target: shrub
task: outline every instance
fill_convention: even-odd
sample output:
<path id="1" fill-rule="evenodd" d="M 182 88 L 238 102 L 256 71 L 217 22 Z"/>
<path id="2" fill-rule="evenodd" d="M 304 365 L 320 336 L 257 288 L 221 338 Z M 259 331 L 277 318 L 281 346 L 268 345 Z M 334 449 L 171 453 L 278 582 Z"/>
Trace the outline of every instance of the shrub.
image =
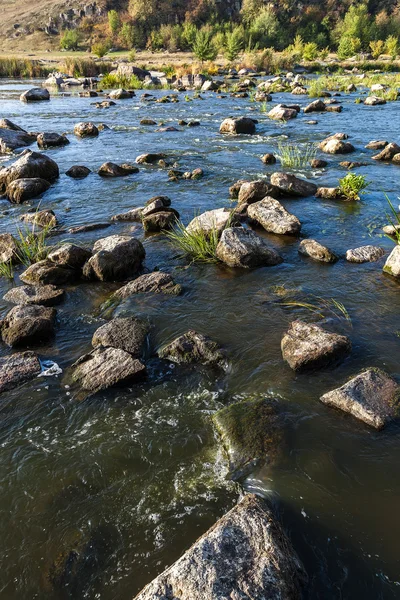
<path id="1" fill-rule="evenodd" d="M 74 51 L 78 50 L 81 41 L 81 37 L 79 33 L 75 28 L 70 30 L 66 30 L 62 35 L 60 39 L 60 48 L 62 49 Z"/>
<path id="2" fill-rule="evenodd" d="M 361 43 L 359 38 L 351 38 L 347 36 L 343 36 L 340 40 L 338 51 L 338 57 L 342 60 L 353 56 L 360 51 L 361 47 Z"/>
<path id="3" fill-rule="evenodd" d="M 398 37 L 391 35 L 386 39 L 385 46 L 385 51 L 390 55 L 393 60 L 395 59 L 399 51 L 398 44 L 399 46 Z"/>
<path id="4" fill-rule="evenodd" d="M 316 59 L 319 53 L 318 47 L 316 43 L 314 42 L 310 42 L 306 44 L 305 45 L 303 49 L 303 59 L 307 61 L 312 61 Z"/>
<path id="5" fill-rule="evenodd" d="M 231 62 L 237 58 L 243 47 L 244 42 L 242 32 L 240 28 L 234 28 L 232 32 L 226 34 L 225 46 L 224 50 L 224 54 L 228 61 Z"/>
<path id="6" fill-rule="evenodd" d="M 384 52 L 385 48 L 385 43 L 381 40 L 377 40 L 375 41 L 371 41 L 369 45 L 370 45 L 371 52 L 374 59 L 378 59 L 380 55 Z"/>
<path id="7" fill-rule="evenodd" d="M 196 35 L 198 30 L 195 25 L 191 22 L 185 21 L 183 25 L 182 34 L 182 42 L 185 49 L 191 49 L 195 41 Z"/>
<path id="8" fill-rule="evenodd" d="M 53 68 L 45 67 L 37 61 L 33 61 L 26 59 L 12 58 L 0 58 L 0 77 L 25 77 L 23 78 L 43 77 L 48 75 Z"/>
<path id="9" fill-rule="evenodd" d="M 260 10 L 251 22 L 249 28 L 249 33 L 254 44 L 261 48 L 276 46 L 281 42 L 281 30 L 279 22 L 273 9 L 269 7 L 267 7 Z"/>
<path id="10" fill-rule="evenodd" d="M 345 177 L 339 180 L 339 186 L 342 193 L 348 200 L 360 200 L 360 194 L 364 194 L 366 189 L 370 183 L 366 181 L 365 176 L 352 173 L 348 173 Z"/>
<path id="11" fill-rule="evenodd" d="M 135 49 L 131 49 L 128 55 L 128 58 L 129 62 L 134 62 L 136 58 L 136 51 Z"/>
<path id="12" fill-rule="evenodd" d="M 102 78 L 101 82 L 103 87 L 107 89 L 116 88 L 122 87 L 128 89 L 143 89 L 143 84 L 138 77 L 134 75 L 127 77 L 127 76 L 111 74 L 107 74 Z"/>
<path id="13" fill-rule="evenodd" d="M 196 58 L 203 64 L 204 61 L 213 61 L 217 56 L 218 52 L 213 43 L 212 36 L 212 32 L 209 30 L 204 28 L 197 31 L 193 45 L 192 50 Z"/>
<path id="14" fill-rule="evenodd" d="M 16 240 L 17 245 L 17 249 L 15 253 L 18 259 L 23 265 L 28 266 L 46 258 L 50 250 L 50 249 L 46 244 L 46 240 L 52 227 L 50 225 L 45 227 L 40 231 L 36 233 L 35 226 L 31 228 L 27 226 L 21 228 L 17 227 L 17 232 L 18 236 Z"/>
<path id="15" fill-rule="evenodd" d="M 100 58 L 104 57 L 109 51 L 111 47 L 111 43 L 107 40 L 106 41 L 97 43 L 92 46 L 91 50 L 93 54 Z"/>

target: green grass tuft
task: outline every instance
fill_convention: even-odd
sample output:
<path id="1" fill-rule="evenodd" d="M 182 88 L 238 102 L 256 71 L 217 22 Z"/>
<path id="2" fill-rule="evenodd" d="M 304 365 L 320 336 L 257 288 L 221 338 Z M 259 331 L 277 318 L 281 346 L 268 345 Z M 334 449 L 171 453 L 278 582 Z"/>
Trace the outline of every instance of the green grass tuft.
<path id="1" fill-rule="evenodd" d="M 349 200 L 360 200 L 360 194 L 364 194 L 366 189 L 370 183 L 366 181 L 365 176 L 354 173 L 348 173 L 345 177 L 339 180 L 339 186 L 342 194 Z"/>
<path id="2" fill-rule="evenodd" d="M 219 262 L 216 254 L 216 250 L 219 240 L 220 235 L 217 228 L 213 228 L 209 234 L 200 229 L 193 231 L 188 231 L 186 227 L 179 220 L 173 230 L 166 232 L 166 236 L 171 244 L 181 251 L 183 255 L 189 256 L 193 262 L 214 263 Z"/>
<path id="3" fill-rule="evenodd" d="M 308 143 L 298 144 L 287 142 L 278 142 L 278 151 L 277 155 L 281 163 L 282 167 L 297 169 L 306 168 L 309 164 L 311 160 L 315 159 L 317 151 L 317 146 L 313 143 Z"/>
<path id="4" fill-rule="evenodd" d="M 3 277 L 10 280 L 13 280 L 14 276 L 14 270 L 12 260 L 8 260 L 10 261 L 0 263 L 0 277 Z"/>

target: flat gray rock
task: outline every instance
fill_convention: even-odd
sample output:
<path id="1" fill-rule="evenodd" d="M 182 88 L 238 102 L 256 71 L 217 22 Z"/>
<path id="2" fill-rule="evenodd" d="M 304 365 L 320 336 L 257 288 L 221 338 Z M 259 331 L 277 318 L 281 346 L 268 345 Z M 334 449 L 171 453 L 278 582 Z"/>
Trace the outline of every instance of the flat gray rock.
<path id="1" fill-rule="evenodd" d="M 337 255 L 328 248 L 324 246 L 315 240 L 311 239 L 304 239 L 300 244 L 298 249 L 299 253 L 312 259 L 316 261 L 327 263 L 335 263 L 338 259 Z"/>
<path id="2" fill-rule="evenodd" d="M 15 353 L 7 357 L 0 358 L 0 393 L 10 390 L 37 376 L 41 371 L 41 367 L 39 359 L 35 352 L 27 351 L 20 353 Z"/>
<path id="3" fill-rule="evenodd" d="M 385 252 L 383 248 L 371 245 L 368 245 L 353 249 L 347 250 L 346 255 L 346 260 L 350 262 L 356 263 L 375 262 L 384 256 Z"/>
<path id="4" fill-rule="evenodd" d="M 257 235 L 253 231 L 238 227 L 236 228 L 228 228 L 223 231 L 220 240 L 216 249 L 217 258 L 230 267 L 254 268 L 256 267 L 277 265 L 283 261 L 282 257 L 273 249 L 268 246 L 264 239 Z"/>
<path id="5" fill-rule="evenodd" d="M 141 319 L 134 317 L 116 317 L 96 330 L 92 338 L 92 344 L 94 348 L 100 346 L 118 348 L 130 353 L 133 357 L 141 357 L 149 329 L 149 325 Z"/>
<path id="6" fill-rule="evenodd" d="M 20 286 L 10 289 L 3 297 L 3 299 L 8 302 L 19 305 L 31 305 L 35 304 L 45 306 L 52 306 L 61 302 L 64 297 L 64 291 L 52 285 L 26 285 L 24 286 Z"/>
<path id="7" fill-rule="evenodd" d="M 218 344 L 208 337 L 193 330 L 190 330 L 185 333 L 164 346 L 158 352 L 158 356 L 176 363 L 181 364 L 199 363 L 204 364 L 218 364 L 223 365 L 225 362 L 225 356 Z"/>
<path id="8" fill-rule="evenodd" d="M 322 403 L 339 409 L 352 415 L 356 418 L 377 429 L 381 429 L 397 415 L 399 400 L 399 387 L 395 381 L 383 371 L 371 368 L 361 373 L 342 386 L 323 395 L 320 399 Z"/>
<path id="9" fill-rule="evenodd" d="M 343 358 L 351 351 L 351 343 L 348 337 L 329 332 L 317 325 L 306 323 L 302 321 L 295 321 L 290 324 L 288 331 L 283 336 L 281 343 L 282 356 L 292 369 L 296 371 L 302 371 L 310 369 L 322 368 Z"/>
<path id="10" fill-rule="evenodd" d="M 118 299 L 124 299 L 136 294 L 145 293 L 157 293 L 173 295 L 178 295 L 181 293 L 182 289 L 180 285 L 175 283 L 171 275 L 167 273 L 159 271 L 142 275 L 127 284 L 115 292 L 113 296 Z"/>
<path id="11" fill-rule="evenodd" d="M 258 223 L 268 232 L 285 235 L 299 234 L 301 228 L 301 224 L 298 218 L 286 210 L 279 201 L 271 197 L 267 197 L 259 202 L 252 204 L 248 207 L 247 213 L 249 217 Z"/>
<path id="12" fill-rule="evenodd" d="M 308 197 L 316 194 L 318 188 L 316 184 L 297 177 L 294 175 L 286 173 L 276 172 L 271 175 L 271 184 L 277 187 L 283 193 L 292 196 Z"/>
<path id="13" fill-rule="evenodd" d="M 303 567 L 284 531 L 264 501 L 255 495 L 246 495 L 234 508 L 225 515 L 193 544 L 178 560 L 150 583 L 136 596 L 134 600 L 244 600 L 248 599 L 261 600 L 300 600 L 307 577 Z"/>

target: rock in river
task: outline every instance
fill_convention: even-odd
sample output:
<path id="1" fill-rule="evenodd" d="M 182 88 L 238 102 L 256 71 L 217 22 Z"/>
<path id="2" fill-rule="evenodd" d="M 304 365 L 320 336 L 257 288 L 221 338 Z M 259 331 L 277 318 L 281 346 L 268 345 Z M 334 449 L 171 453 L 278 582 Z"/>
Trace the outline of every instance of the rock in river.
<path id="1" fill-rule="evenodd" d="M 375 154 L 372 158 L 375 160 L 380 161 L 391 161 L 394 157 L 396 154 L 400 153 L 400 146 L 399 146 L 395 143 L 388 143 L 381 151 L 381 152 L 376 155 Z"/>
<path id="2" fill-rule="evenodd" d="M 111 162 L 103 163 L 99 169 L 98 174 L 103 177 L 117 177 L 126 176 L 139 171 L 137 167 L 131 165 L 125 164 L 119 165 Z"/>
<path id="3" fill-rule="evenodd" d="M 141 293 L 159 293 L 171 295 L 178 295 L 181 293 L 182 289 L 180 285 L 175 283 L 170 274 L 156 270 L 155 272 L 139 276 L 137 279 L 128 283 L 114 293 L 113 297 L 120 299 L 128 298 L 129 296 Z"/>
<path id="4" fill-rule="evenodd" d="M 48 258 L 50 261 L 60 266 L 67 267 L 73 269 L 80 270 L 86 262 L 92 255 L 91 251 L 87 250 L 87 249 L 77 245 L 69 243 L 65 243 L 49 253 Z"/>
<path id="5" fill-rule="evenodd" d="M 19 148 L 31 145 L 36 140 L 35 135 L 27 132 L 7 119 L 0 119 L 0 154 L 5 154 L 10 153 Z"/>
<path id="6" fill-rule="evenodd" d="M 13 180 L 6 188 L 6 196 L 10 202 L 19 204 L 37 197 L 41 195 L 49 189 L 51 185 L 47 180 L 38 177 L 33 178 L 21 178 Z"/>
<path id="7" fill-rule="evenodd" d="M 20 101 L 28 103 L 29 102 L 47 101 L 50 100 L 50 94 L 47 89 L 43 88 L 36 87 L 31 89 L 24 92 L 20 95 Z"/>
<path id="8" fill-rule="evenodd" d="M 281 343 L 281 347 L 283 358 L 294 371 L 302 371 L 324 367 L 341 359 L 349 353 L 351 349 L 351 343 L 348 337 L 329 332 L 319 326 L 314 324 L 310 324 L 300 321 L 295 321 L 290 324 L 289 330 L 284 334 Z"/>
<path id="9" fill-rule="evenodd" d="M 216 254 L 219 260 L 231 267 L 239 267 L 248 268 L 277 265 L 283 261 L 282 257 L 273 249 L 268 246 L 264 239 L 254 233 L 253 231 L 239 227 L 225 229 L 222 234 L 216 250 Z"/>
<path id="10" fill-rule="evenodd" d="M 15 353 L 10 356 L 0 358 L 0 393 L 10 390 L 37 376 L 41 371 L 41 366 L 38 356 L 33 352 L 27 351 L 20 353 Z"/>
<path id="11" fill-rule="evenodd" d="M 198 231 L 202 231 L 204 234 L 209 235 L 214 231 L 218 232 L 219 235 L 227 226 L 232 218 L 232 212 L 225 208 L 220 208 L 218 209 L 210 210 L 195 217 L 188 225 L 186 229 L 191 233 Z"/>
<path id="12" fill-rule="evenodd" d="M 370 368 L 353 378 L 342 386 L 323 395 L 320 399 L 322 403 L 339 409 L 352 415 L 356 418 L 377 429 L 381 429 L 398 414 L 399 394 L 399 387 L 395 381 L 383 371 L 374 368 Z"/>
<path id="13" fill-rule="evenodd" d="M 88 176 L 91 172 L 91 170 L 85 166 L 79 165 L 75 165 L 71 167 L 66 171 L 66 175 L 72 178 L 78 179 L 82 179 Z"/>
<path id="14" fill-rule="evenodd" d="M 212 418 L 215 426 L 222 439 L 222 443 L 227 453 L 229 460 L 230 477 L 234 480 L 245 477 L 253 471 L 255 467 L 266 461 L 272 461 L 278 450 L 282 436 L 282 424 L 278 401 L 271 398 L 251 398 L 233 403 L 217 411 Z"/>
<path id="15" fill-rule="evenodd" d="M 80 122 L 74 126 L 74 134 L 79 137 L 95 137 L 99 135 L 99 129 L 91 122 Z"/>
<path id="16" fill-rule="evenodd" d="M 204 364 L 214 364 L 222 366 L 225 362 L 225 355 L 216 342 L 215 342 L 208 337 L 193 330 L 189 330 L 184 334 L 180 336 L 158 350 L 158 356 L 176 363 L 181 364 L 199 363 Z"/>
<path id="17" fill-rule="evenodd" d="M 4 342 L 10 346 L 17 346 L 31 344 L 36 344 L 46 340 L 54 335 L 54 328 L 56 312 L 54 308 L 37 305 L 17 305 L 9 311 L 5 317 L 0 323 L 1 336 Z"/>
<path id="18" fill-rule="evenodd" d="M 45 306 L 52 306 L 61 302 L 64 296 L 64 291 L 52 285 L 41 285 L 37 286 L 33 285 L 27 285 L 23 286 L 18 286 L 11 289 L 4 295 L 3 300 L 14 304 L 23 305 L 31 305 L 35 304 Z"/>
<path id="19" fill-rule="evenodd" d="M 17 243 L 15 239 L 11 234 L 7 233 L 2 233 L 4 234 L 0 234 L 0 263 L 5 263 L 11 261 L 18 262 L 17 254 L 18 250 Z"/>
<path id="20" fill-rule="evenodd" d="M 279 104 L 269 111 L 268 117 L 274 120 L 281 120 L 286 121 L 297 117 L 298 113 L 297 109 L 289 107 L 284 104 Z"/>
<path id="21" fill-rule="evenodd" d="M 72 377 L 84 390 L 90 393 L 94 393 L 103 389 L 119 384 L 127 383 L 139 379 L 145 374 L 146 368 L 139 360 L 135 358 L 129 353 L 123 350 L 111 347 L 105 348 L 97 348 L 90 353 L 81 357 L 71 366 L 74 369 Z"/>
<path id="22" fill-rule="evenodd" d="M 353 249 L 347 250 L 346 255 L 346 260 L 350 262 L 356 263 L 375 262 L 384 256 L 385 252 L 383 248 L 371 245 L 368 245 Z"/>
<path id="23" fill-rule="evenodd" d="M 143 589 L 133 600 L 225 600 L 244 600 L 248 599 L 261 600 L 301 600 L 303 588 L 307 580 L 306 573 L 289 540 L 264 500 L 254 495 L 248 494 L 204 534 L 175 562 Z"/>
<path id="24" fill-rule="evenodd" d="M 144 346 L 149 329 L 149 325 L 144 321 L 135 317 L 117 317 L 103 325 L 95 331 L 92 340 L 92 344 L 94 348 L 99 346 L 106 347 L 111 347 L 120 349 L 130 353 L 134 357 L 138 358 L 142 355 Z"/>
<path id="25" fill-rule="evenodd" d="M 256 124 L 254 120 L 250 118 L 242 117 L 237 118 L 228 118 L 224 120 L 221 124 L 220 129 L 220 133 L 233 134 L 254 134 L 256 129 Z"/>
<path id="26" fill-rule="evenodd" d="M 145 232 L 158 232 L 171 229 L 176 222 L 179 218 L 179 213 L 175 209 L 171 208 L 164 208 L 164 209 L 151 214 L 147 216 L 142 218 L 142 222 Z"/>
<path id="27" fill-rule="evenodd" d="M 34 152 L 30 150 L 25 150 L 16 161 L 9 166 L 0 170 L 0 191 L 4 191 L 7 186 L 16 179 L 35 178 L 41 178 L 51 183 L 57 179 L 59 175 L 59 169 L 57 164 L 52 159 L 41 153 Z"/>
<path id="28" fill-rule="evenodd" d="M 88 279 L 98 279 L 101 281 L 119 281 L 136 274 L 140 267 L 145 257 L 145 251 L 143 246 L 139 240 L 128 236 L 114 235 L 96 241 L 93 248 L 93 256 L 84 264 L 83 273 Z"/>
<path id="29" fill-rule="evenodd" d="M 306 197 L 314 195 L 317 191 L 317 186 L 313 183 L 297 177 L 294 175 L 286 173 L 276 172 L 271 175 L 271 184 L 275 186 L 283 193 L 295 196 Z"/>
<path id="30" fill-rule="evenodd" d="M 383 271 L 396 278 L 400 278 L 400 245 L 396 245 L 390 254 L 383 268 Z"/>
<path id="31" fill-rule="evenodd" d="M 24 214 L 20 216 L 21 221 L 34 224 L 44 228 L 53 228 L 57 226 L 58 222 L 55 213 L 51 210 L 44 210 L 40 211 L 30 212 Z"/>
<path id="32" fill-rule="evenodd" d="M 298 218 L 286 210 L 279 201 L 271 197 L 266 197 L 264 199 L 249 206 L 247 213 L 249 217 L 261 225 L 266 231 L 278 234 L 296 234 L 300 232 L 301 224 Z"/>
<path id="33" fill-rule="evenodd" d="M 238 182 L 236 183 L 240 184 L 238 194 L 238 205 L 249 204 L 260 201 L 267 196 L 270 196 L 276 198 L 280 196 L 280 190 L 263 178 L 262 180 Z"/>
<path id="34" fill-rule="evenodd" d="M 77 272 L 73 269 L 55 264 L 49 260 L 45 259 L 31 265 L 20 275 L 20 279 L 25 283 L 30 284 L 38 284 L 47 285 L 45 284 L 60 285 L 70 283 L 77 279 Z"/>
<path id="35" fill-rule="evenodd" d="M 70 143 L 65 135 L 60 135 L 56 133 L 52 132 L 46 132 L 40 133 L 37 137 L 37 141 L 38 147 L 42 149 L 46 149 L 52 147 L 57 147 L 67 145 Z"/>
<path id="36" fill-rule="evenodd" d="M 316 261 L 327 263 L 335 263 L 338 259 L 337 255 L 333 253 L 330 249 L 324 246 L 315 240 L 311 239 L 306 239 L 301 241 L 298 249 L 299 253 L 303 255 L 311 258 Z"/>
<path id="37" fill-rule="evenodd" d="M 136 159 L 136 163 L 141 164 L 152 164 L 157 162 L 162 159 L 166 158 L 166 155 L 163 153 L 146 153 L 148 154 L 143 154 L 137 157 Z"/>
<path id="38" fill-rule="evenodd" d="M 347 154 L 355 151 L 354 146 L 350 142 L 346 142 L 334 136 L 330 136 L 324 140 L 319 144 L 319 147 L 323 152 L 331 154 Z"/>

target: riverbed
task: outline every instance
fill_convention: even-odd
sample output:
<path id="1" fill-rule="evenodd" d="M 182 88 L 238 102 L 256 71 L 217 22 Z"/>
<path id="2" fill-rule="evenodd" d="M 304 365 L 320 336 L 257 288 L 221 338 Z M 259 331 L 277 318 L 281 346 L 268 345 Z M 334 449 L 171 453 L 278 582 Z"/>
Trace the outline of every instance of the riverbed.
<path id="1" fill-rule="evenodd" d="M 0 84 L 0 115 L 28 130 L 66 132 L 70 145 L 45 151 L 60 167 L 61 177 L 44 195 L 39 207 L 54 210 L 63 228 L 110 220 L 111 216 L 141 205 L 153 195 L 168 195 L 184 224 L 203 211 L 232 205 L 228 189 L 237 180 L 266 178 L 281 166 L 262 164 L 260 155 L 276 151 L 279 139 L 300 143 L 317 142 L 336 132 L 346 132 L 356 149 L 349 159 L 369 163 L 356 170 L 371 182 L 360 201 L 348 203 L 314 198 L 285 199 L 282 204 L 302 221 L 302 237 L 316 238 L 342 257 L 335 265 L 317 263 L 298 254 L 298 238 L 258 232 L 284 257 L 281 265 L 251 270 L 230 269 L 218 264 L 195 264 L 181 257 L 162 234 L 145 235 L 138 223 L 114 223 L 107 229 L 74 235 L 63 233 L 58 238 L 91 247 L 96 239 L 117 233 L 129 233 L 142 241 L 146 250 L 145 270 L 165 269 L 184 287 L 182 296 L 144 295 L 130 298 L 115 308 L 112 316 L 141 316 L 152 324 L 148 352 L 148 382 L 101 392 L 81 402 L 64 377 L 70 365 L 91 348 L 91 334 L 111 316 L 104 304 L 119 283 L 83 283 L 66 289 L 66 299 L 57 309 L 58 323 L 55 341 L 36 349 L 41 358 L 56 361 L 63 373 L 55 377 L 39 377 L 0 398 L 0 532 L 2 543 L 0 597 L 9 600 L 82 598 L 108 600 L 128 600 L 173 561 L 236 502 L 243 489 L 270 497 L 310 577 L 307 599 L 333 598 L 375 600 L 400 598 L 399 553 L 400 522 L 397 514 L 399 493 L 400 428 L 397 422 L 378 433 L 352 418 L 318 403 L 320 395 L 338 386 L 367 366 L 378 366 L 396 378 L 400 377 L 399 283 L 382 272 L 383 261 L 355 265 L 343 260 L 346 250 L 368 244 L 383 246 L 387 256 L 394 244 L 382 234 L 389 210 L 385 192 L 398 207 L 400 166 L 370 160 L 375 152 L 364 147 L 372 139 L 396 140 L 399 102 L 372 107 L 354 103 L 357 94 L 342 94 L 343 113 L 303 114 L 285 124 L 270 121 L 258 102 L 203 92 L 200 100 L 180 92 L 178 103 L 142 102 L 138 96 L 103 111 L 93 106 L 96 99 L 79 97 L 77 92 L 53 94 L 50 102 L 22 104 L 19 93 L 41 82 L 3 80 Z M 232 401 L 253 396 L 277 396 L 285 409 L 285 443 L 276 463 L 256 470 L 240 485 L 227 480 L 228 465 L 211 422 L 212 413 Z M 284 306 L 277 291 L 283 289 L 307 299 L 332 298 L 344 305 L 350 320 L 325 313 L 326 327 L 351 337 L 353 353 L 338 366 L 307 374 L 295 374 L 281 358 L 280 339 L 293 319 L 317 320 L 306 308 Z M 203 367 L 180 369 L 154 359 L 157 347 L 192 328 L 221 343 L 229 357 L 229 369 L 223 372 Z M 147 165 L 127 178 L 103 179 L 95 172 L 105 161 L 134 163 L 138 154 L 162 151 L 185 171 L 203 168 L 204 179 L 169 181 L 166 169 Z M 334 186 L 347 173 L 338 163 L 348 157 L 317 154 L 330 162 L 327 169 L 294 171 L 319 185 Z M 49 580 L 55 562 L 84 549 L 73 584 L 53 588 Z M 249 116 L 259 120 L 254 136 L 221 136 L 218 125 L 228 116 Z M 0 201 L 0 233 L 15 232 L 29 206 Z M 72 131 L 79 120 L 109 125 L 97 138 L 77 139 Z M 75 164 L 87 165 L 93 172 L 84 180 L 73 180 L 64 173 Z M 272 102 L 308 104 L 309 97 L 276 93 Z M 143 117 L 176 127 L 179 131 L 156 132 L 157 127 L 139 125 Z M 199 127 L 178 127 L 179 119 L 200 121 Z M 18 279 L 12 284 L 0 278 L 0 298 Z M 0 299 L 2 316 L 11 305 Z M 169 92 L 159 90 L 150 92 L 159 98 Z M 11 351 L 1 344 L 1 357 Z M 5 165 L 16 157 L 1 157 Z"/>

